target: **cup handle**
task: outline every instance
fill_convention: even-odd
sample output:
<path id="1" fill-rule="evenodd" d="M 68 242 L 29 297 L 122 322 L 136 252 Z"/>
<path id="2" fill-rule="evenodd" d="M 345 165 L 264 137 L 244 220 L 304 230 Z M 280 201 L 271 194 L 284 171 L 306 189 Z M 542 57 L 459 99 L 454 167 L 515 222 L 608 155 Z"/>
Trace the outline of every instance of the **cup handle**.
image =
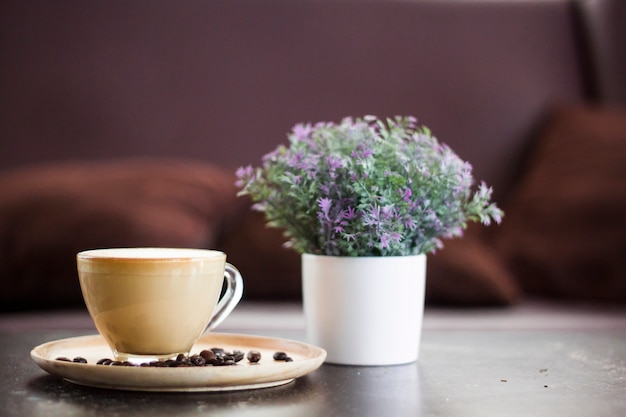
<path id="1" fill-rule="evenodd" d="M 241 299 L 243 294 L 243 280 L 239 271 L 230 263 L 226 263 L 224 272 L 224 276 L 226 283 L 226 289 L 224 294 L 218 303 L 212 316 L 205 330 L 205 332 L 212 330 L 220 324 L 233 310 L 237 305 Z"/>

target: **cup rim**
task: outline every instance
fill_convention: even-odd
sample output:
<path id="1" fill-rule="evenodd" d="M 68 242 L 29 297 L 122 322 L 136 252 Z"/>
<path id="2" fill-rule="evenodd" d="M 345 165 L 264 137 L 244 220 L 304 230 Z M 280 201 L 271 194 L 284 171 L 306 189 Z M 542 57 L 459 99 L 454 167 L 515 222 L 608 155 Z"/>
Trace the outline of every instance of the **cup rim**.
<path id="1" fill-rule="evenodd" d="M 96 262 L 101 261 L 108 262 L 112 261 L 131 262 L 137 261 L 138 262 L 187 262 L 197 260 L 203 260 L 224 257 L 225 253 L 219 250 L 196 248 L 155 247 L 116 247 L 114 248 L 100 248 L 84 250 L 77 253 L 76 257 L 82 261 Z"/>

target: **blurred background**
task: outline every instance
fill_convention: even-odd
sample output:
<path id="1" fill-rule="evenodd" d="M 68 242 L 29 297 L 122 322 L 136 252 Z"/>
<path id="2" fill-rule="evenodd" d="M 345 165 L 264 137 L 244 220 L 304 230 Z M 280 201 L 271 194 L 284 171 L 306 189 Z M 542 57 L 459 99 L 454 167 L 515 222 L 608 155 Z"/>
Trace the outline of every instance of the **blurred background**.
<path id="1" fill-rule="evenodd" d="M 625 3 L 618 0 L 236 0 L 32 1 L 4 0 L 0 6 L 0 176 L 0 278 L 9 285 L 3 296 L 12 307 L 69 303 L 77 297 L 72 255 L 79 249 L 110 245 L 150 245 L 211 246 L 225 249 L 250 277 L 249 297 L 299 298 L 298 257 L 282 253 L 279 235 L 264 232 L 259 219 L 249 217 L 247 205 L 233 199 L 232 174 L 238 166 L 259 163 L 261 156 L 286 141 L 286 134 L 296 122 L 338 121 L 345 116 L 379 115 L 414 115 L 462 157 L 473 164 L 475 177 L 494 187 L 496 200 L 507 209 L 535 143 L 551 122 L 554 109 L 564 105 L 618 110 L 626 104 Z M 539 294 L 584 298 L 599 269 L 580 278 L 573 293 L 562 283 L 540 287 L 552 279 L 544 260 L 524 274 L 543 277 L 528 288 L 513 263 L 528 265 L 532 260 L 497 249 L 520 246 L 477 234 L 482 251 L 453 258 L 490 260 L 491 264 L 469 268 L 444 259 L 433 259 L 429 299 L 462 304 L 510 304 L 525 287 Z M 600 300 L 623 299 L 624 264 L 614 260 L 617 245 L 624 243 L 623 228 L 611 240 L 610 261 L 593 259 L 594 265 L 611 265 Z M 164 164 L 139 165 L 140 176 L 126 163 L 107 169 L 104 163 L 156 156 L 179 162 L 164 175 Z M 94 187 L 125 203 L 115 207 L 115 220 L 88 190 Z M 195 206 L 199 187 L 215 191 L 200 208 Z M 88 235 L 92 224 L 107 225 L 108 235 Z M 182 197 L 166 188 L 184 189 L 190 175 L 195 185 Z M 145 208 L 174 204 L 176 211 L 154 213 Z M 610 115 L 610 125 L 623 124 L 623 113 Z M 623 173 L 604 163 L 608 175 L 619 179 Z M 513 210 L 511 223 L 529 231 L 534 227 L 517 221 Z M 49 293 L 41 296 L 40 284 L 46 275 Z M 43 223 L 44 234 L 25 227 Z M 623 202 L 620 189 L 608 204 Z M 210 185 L 198 179 L 204 175 L 215 179 Z M 611 230 L 620 230 L 624 221 L 610 224 Z M 49 259 L 43 265 L 33 266 L 34 259 Z M 65 196 L 51 206 L 47 200 Z M 617 127 L 610 134 L 624 137 Z M 124 207 L 137 216 L 120 213 Z M 606 237 L 587 237 L 597 243 Z M 608 213 L 602 206 L 593 213 Z M 164 227 L 175 218 L 180 223 Z M 567 260 L 581 255 L 568 253 Z"/>

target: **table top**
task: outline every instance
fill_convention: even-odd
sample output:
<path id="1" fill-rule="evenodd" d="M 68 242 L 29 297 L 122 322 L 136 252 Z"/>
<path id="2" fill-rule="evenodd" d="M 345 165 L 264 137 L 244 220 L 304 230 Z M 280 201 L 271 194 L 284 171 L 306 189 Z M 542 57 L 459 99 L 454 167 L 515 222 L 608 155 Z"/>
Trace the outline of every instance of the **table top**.
<path id="1" fill-rule="evenodd" d="M 626 415 L 626 307 L 605 308 L 537 303 L 530 302 L 513 308 L 495 309 L 426 309 L 420 356 L 418 363 L 385 367 L 342 366 L 325 364 L 317 370 L 286 385 L 255 390 L 211 393 L 156 393 L 120 391 L 82 387 L 45 373 L 30 358 L 29 353 L 34 346 L 57 339 L 96 333 L 86 310 L 9 314 L 0 315 L 0 349 L 3 359 L 0 365 L 0 416 L 173 416 L 193 416 L 209 414 L 217 416 L 410 416 L 609 416 Z M 260 335 L 306 341 L 302 308 L 297 304 L 260 304 L 244 302 L 219 328 L 219 332 Z"/>

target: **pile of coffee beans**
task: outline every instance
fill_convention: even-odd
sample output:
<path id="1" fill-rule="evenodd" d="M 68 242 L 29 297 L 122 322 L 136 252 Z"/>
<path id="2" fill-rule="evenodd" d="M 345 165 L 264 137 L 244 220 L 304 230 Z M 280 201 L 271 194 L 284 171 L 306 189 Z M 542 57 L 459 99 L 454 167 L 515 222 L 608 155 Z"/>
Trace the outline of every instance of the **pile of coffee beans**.
<path id="1" fill-rule="evenodd" d="M 225 351 L 223 348 L 216 347 L 203 350 L 198 354 L 193 354 L 189 356 L 180 354 L 174 359 L 154 361 L 138 365 L 127 361 L 118 361 L 107 358 L 104 358 L 97 361 L 96 365 L 113 366 L 129 366 L 152 367 L 191 367 L 214 366 L 231 366 L 235 365 L 242 360 L 245 356 L 250 364 L 258 364 L 261 359 L 261 353 L 255 350 L 250 350 L 244 356 L 244 352 L 237 350 L 230 352 Z M 275 361 L 290 362 L 294 360 L 284 352 L 277 352 L 272 356 Z M 88 363 L 86 359 L 82 357 L 76 357 L 72 359 L 65 357 L 57 357 L 55 360 L 78 363 Z"/>
<path id="2" fill-rule="evenodd" d="M 87 361 L 85 358 L 81 357 L 76 357 L 72 359 L 70 359 L 66 357 L 57 357 L 56 360 L 61 361 L 69 362 L 82 363 L 87 363 Z"/>

